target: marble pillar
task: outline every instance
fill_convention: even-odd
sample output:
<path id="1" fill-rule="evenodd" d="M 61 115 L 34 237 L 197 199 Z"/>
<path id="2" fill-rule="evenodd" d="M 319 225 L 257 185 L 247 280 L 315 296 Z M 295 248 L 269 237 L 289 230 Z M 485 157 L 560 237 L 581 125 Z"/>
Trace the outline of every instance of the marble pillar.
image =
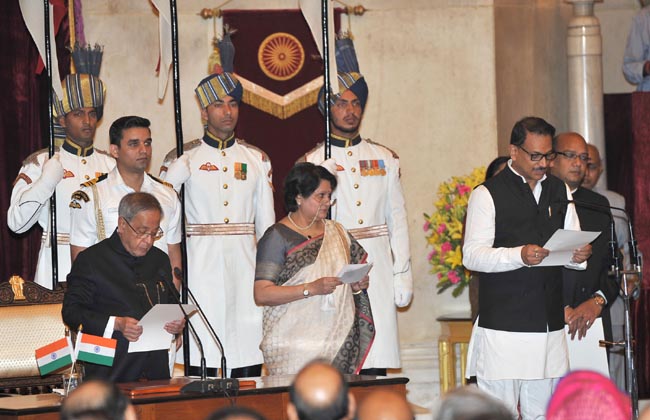
<path id="1" fill-rule="evenodd" d="M 606 153 L 605 149 L 604 128 L 602 60 L 602 41 L 599 21 L 594 15 L 594 2 L 603 0 L 564 0 L 573 5 L 573 15 L 568 23 L 567 44 L 568 82 L 569 104 L 569 130 L 579 133 L 589 142 L 598 148 L 603 159 Z M 599 181 L 599 186 L 606 188 L 607 175 L 604 171 Z"/>

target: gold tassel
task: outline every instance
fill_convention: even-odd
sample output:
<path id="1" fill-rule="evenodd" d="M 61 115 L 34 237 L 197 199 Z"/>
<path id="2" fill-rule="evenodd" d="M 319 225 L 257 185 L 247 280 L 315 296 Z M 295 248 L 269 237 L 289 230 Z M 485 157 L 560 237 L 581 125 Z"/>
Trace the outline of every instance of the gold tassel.
<path id="1" fill-rule="evenodd" d="M 316 104 L 319 90 L 314 90 L 306 93 L 289 104 L 285 105 L 278 104 L 249 90 L 245 89 L 242 98 L 243 102 L 271 115 L 280 119 L 287 119 L 301 111 L 308 108 L 313 105 Z"/>
<path id="2" fill-rule="evenodd" d="M 218 46 L 218 40 L 216 36 L 213 39 L 213 50 L 208 59 L 208 74 L 219 74 L 223 72 L 220 53 Z"/>

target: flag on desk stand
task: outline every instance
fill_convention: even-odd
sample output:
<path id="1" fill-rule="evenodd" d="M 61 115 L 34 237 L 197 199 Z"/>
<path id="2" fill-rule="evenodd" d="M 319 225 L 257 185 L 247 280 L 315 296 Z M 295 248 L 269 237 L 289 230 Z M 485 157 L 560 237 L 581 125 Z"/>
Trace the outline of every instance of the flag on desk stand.
<path id="1" fill-rule="evenodd" d="M 80 330 L 77 335 L 74 353 L 76 360 L 86 361 L 86 362 L 108 366 L 112 366 L 113 364 L 117 342 L 115 339 L 101 337 L 82 333 Z"/>
<path id="2" fill-rule="evenodd" d="M 73 363 L 72 354 L 72 344 L 69 337 L 65 337 L 38 349 L 35 350 L 36 359 L 41 377 L 61 368 L 65 367 Z"/>

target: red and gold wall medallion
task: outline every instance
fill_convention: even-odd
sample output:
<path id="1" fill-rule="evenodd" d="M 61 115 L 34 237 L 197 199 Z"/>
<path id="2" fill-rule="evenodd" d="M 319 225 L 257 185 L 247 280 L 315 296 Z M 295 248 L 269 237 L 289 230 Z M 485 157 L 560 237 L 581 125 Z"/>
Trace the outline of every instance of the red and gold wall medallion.
<path id="1" fill-rule="evenodd" d="M 302 68 L 304 63 L 305 55 L 303 47 L 298 39 L 294 36 L 290 34 L 282 32 L 277 32 L 266 37 L 258 49 L 258 63 L 261 69 L 269 78 L 280 81 L 289 80 L 298 74 Z"/>

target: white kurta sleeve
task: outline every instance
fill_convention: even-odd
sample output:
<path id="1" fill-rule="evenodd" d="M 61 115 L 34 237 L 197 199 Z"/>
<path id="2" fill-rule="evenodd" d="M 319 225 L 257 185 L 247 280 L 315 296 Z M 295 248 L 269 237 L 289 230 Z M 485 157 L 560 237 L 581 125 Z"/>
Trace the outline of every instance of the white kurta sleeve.
<path id="1" fill-rule="evenodd" d="M 493 248 L 495 236 L 495 220 L 496 212 L 493 200 L 491 195 L 485 186 L 479 185 L 472 193 L 469 200 L 466 220 L 463 250 L 463 264 L 468 270 L 483 272 L 503 272 L 515 270 L 525 266 L 521 256 L 522 246 L 510 248 L 503 247 Z"/>

